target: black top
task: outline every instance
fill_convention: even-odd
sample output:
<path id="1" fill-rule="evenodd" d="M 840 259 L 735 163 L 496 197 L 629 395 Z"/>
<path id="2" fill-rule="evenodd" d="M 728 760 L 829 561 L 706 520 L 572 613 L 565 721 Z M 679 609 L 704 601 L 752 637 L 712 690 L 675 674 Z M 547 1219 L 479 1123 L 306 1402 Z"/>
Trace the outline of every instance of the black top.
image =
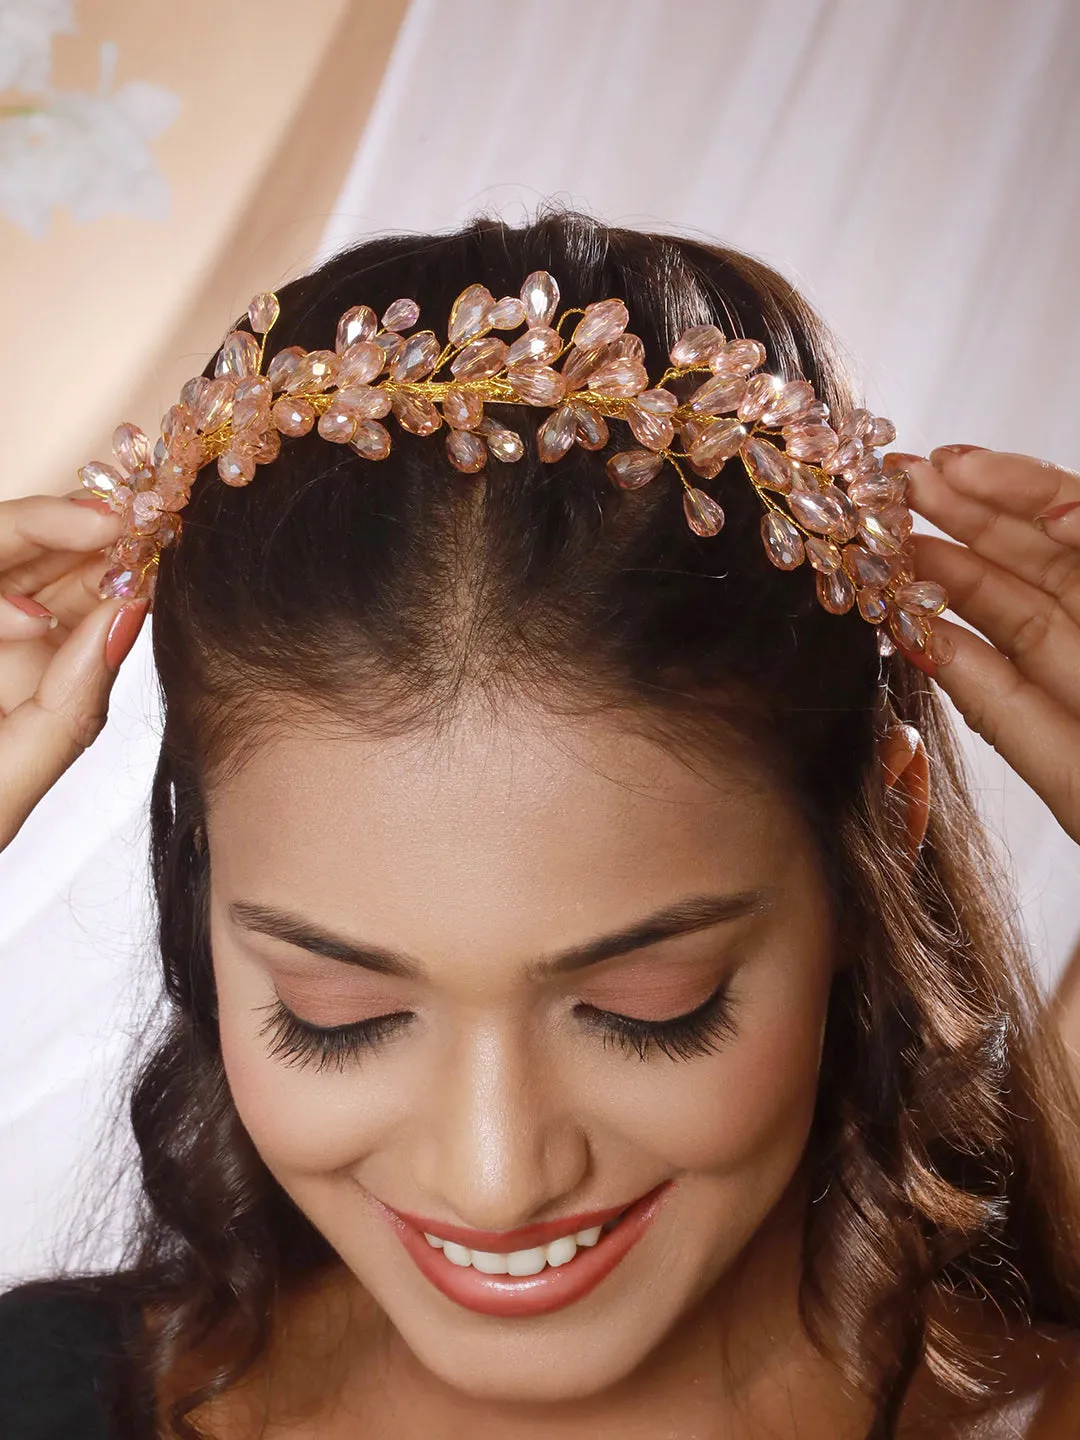
<path id="1" fill-rule="evenodd" d="M 0 1295 L 0 1437 L 4 1440 L 122 1440 L 111 1419 L 113 1395 L 122 1364 L 124 1339 L 139 1322 L 135 1305 L 99 1299 L 91 1293 L 41 1293 L 28 1285 Z"/>

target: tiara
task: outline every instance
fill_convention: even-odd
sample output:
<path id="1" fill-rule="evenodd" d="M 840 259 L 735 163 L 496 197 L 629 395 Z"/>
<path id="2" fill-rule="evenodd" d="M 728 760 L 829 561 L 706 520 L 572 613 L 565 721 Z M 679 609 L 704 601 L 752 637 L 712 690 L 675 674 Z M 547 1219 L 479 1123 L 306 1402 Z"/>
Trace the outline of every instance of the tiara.
<path id="1" fill-rule="evenodd" d="M 232 329 L 215 357 L 214 377 L 191 378 L 165 416 L 155 445 L 135 424 L 120 424 L 112 437 L 117 467 L 94 461 L 79 469 L 81 483 L 125 517 L 124 532 L 109 552 L 102 597 L 152 598 L 160 551 L 179 537 L 183 509 L 199 469 L 214 459 L 222 482 L 243 487 L 281 452 L 282 439 L 316 433 L 372 462 L 388 457 L 392 433 L 380 422 L 391 414 L 403 430 L 426 437 L 444 426 L 448 463 L 466 475 L 523 458 L 526 443 L 515 430 L 484 412 L 487 404 L 534 406 L 551 410 L 535 432 L 538 459 L 554 464 L 575 445 L 596 452 L 609 445 L 609 419 L 627 425 L 634 444 L 608 456 L 604 470 L 620 489 L 638 490 L 670 465 L 682 484 L 685 521 L 699 537 L 716 536 L 725 522 L 719 500 L 688 477 L 712 481 L 736 454 L 763 505 L 760 527 L 766 557 L 782 571 L 810 564 L 820 605 L 838 615 L 854 608 L 877 629 L 878 652 L 925 651 L 934 659 L 948 659 L 949 640 L 931 623 L 947 606 L 947 594 L 938 583 L 914 578 L 906 471 L 885 474 L 880 449 L 896 438 L 892 422 L 858 407 L 835 422 L 806 379 L 785 379 L 763 371 L 766 349 L 756 338 L 729 338 L 713 323 L 684 329 L 670 349 L 670 365 L 654 386 L 647 375 L 643 340 L 628 331 L 629 314 L 622 299 L 607 298 L 556 316 L 561 292 L 553 275 L 538 270 L 527 277 L 518 296 L 495 297 L 482 283 L 467 286 L 451 307 L 445 347 L 431 329 L 416 330 L 421 310 L 414 299 L 397 299 L 380 316 L 368 305 L 351 306 L 338 321 L 334 350 L 290 346 L 275 353 L 262 373 L 268 335 L 281 313 L 277 295 L 263 292 L 247 308 L 251 331 Z M 705 377 L 682 402 L 666 385 L 685 376 Z M 562 331 L 571 316 L 580 316 L 567 340 Z"/>

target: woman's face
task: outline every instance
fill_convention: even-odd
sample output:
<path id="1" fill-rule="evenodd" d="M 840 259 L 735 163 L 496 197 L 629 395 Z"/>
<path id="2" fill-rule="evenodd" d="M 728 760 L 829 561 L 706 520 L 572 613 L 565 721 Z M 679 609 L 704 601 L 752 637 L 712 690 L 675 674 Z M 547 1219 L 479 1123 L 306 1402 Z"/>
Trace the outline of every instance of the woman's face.
<path id="1" fill-rule="evenodd" d="M 527 708 L 463 716 L 448 734 L 394 741 L 316 737 L 301 727 L 256 749 L 239 772 L 210 795 L 211 929 L 224 1061 L 238 1112 L 271 1173 L 335 1249 L 425 1368 L 460 1391 L 494 1400 L 553 1401 L 595 1394 L 630 1374 L 728 1273 L 792 1182 L 811 1126 L 829 987 L 838 958 L 825 886 L 810 837 L 794 807 L 762 777 L 738 762 L 696 770 L 610 719 L 567 720 Z M 535 1235 L 502 1235 L 546 1222 L 584 1239 L 544 1249 Z M 499 1233 L 464 1249 L 434 1247 L 421 1232 L 461 1244 L 461 1228 Z M 597 1239 L 592 1212 L 618 1213 L 650 1196 Z"/>

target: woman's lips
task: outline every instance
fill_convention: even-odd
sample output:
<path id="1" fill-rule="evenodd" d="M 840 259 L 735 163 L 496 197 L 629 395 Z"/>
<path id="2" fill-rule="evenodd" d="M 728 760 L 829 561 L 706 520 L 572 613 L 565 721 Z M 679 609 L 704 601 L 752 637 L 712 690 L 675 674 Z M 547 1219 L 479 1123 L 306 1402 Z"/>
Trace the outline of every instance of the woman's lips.
<path id="1" fill-rule="evenodd" d="M 520 1277 L 486 1274 L 470 1266 L 457 1266 L 426 1240 L 424 1231 L 407 1216 L 375 1201 L 422 1274 L 447 1298 L 472 1311 L 501 1318 L 533 1317 L 563 1308 L 588 1294 L 614 1269 L 643 1234 L 659 1210 L 673 1182 L 668 1179 L 625 1208 L 616 1207 L 510 1232 L 479 1232 L 423 1220 L 422 1225 L 433 1224 L 432 1233 L 452 1241 L 458 1236 L 484 1236 L 483 1243 L 458 1240 L 471 1249 L 488 1249 L 500 1253 L 537 1246 L 589 1227 L 621 1214 L 623 1218 L 592 1247 L 579 1249 L 572 1260 L 563 1265 L 547 1266 L 537 1274 Z"/>

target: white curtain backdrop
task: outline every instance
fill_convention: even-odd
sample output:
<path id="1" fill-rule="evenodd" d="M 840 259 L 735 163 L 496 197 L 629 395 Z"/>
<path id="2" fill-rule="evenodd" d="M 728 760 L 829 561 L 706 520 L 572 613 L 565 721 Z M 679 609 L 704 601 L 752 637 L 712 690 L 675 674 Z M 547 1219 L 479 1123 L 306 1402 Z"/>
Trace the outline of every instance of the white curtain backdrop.
<path id="1" fill-rule="evenodd" d="M 967 442 L 1024 452 L 1076 467 L 1080 461 L 1080 278 L 1075 258 L 1080 218 L 1080 12 L 1069 0 L 770 0 L 685 0 L 675 7 L 642 0 L 413 0 L 322 250 L 324 254 L 374 233 L 452 228 L 480 210 L 520 220 L 548 196 L 573 203 L 612 223 L 689 232 L 745 248 L 784 271 L 833 322 L 865 381 L 869 405 L 898 424 L 898 447 L 923 453 L 938 443 Z M 122 1118 L 124 1070 L 133 1040 L 145 1034 L 155 992 L 145 891 L 145 801 L 156 745 L 153 681 L 145 639 L 120 679 L 107 732 L 44 802 L 0 862 L 0 1285 L 74 1258 L 109 1264 L 124 1206 L 109 1220 L 105 1185 L 130 1159 Z M 979 740 L 966 739 L 983 811 L 1014 877 L 1020 910 L 1045 986 L 1052 985 L 1080 933 L 1080 856 L 1035 796 Z M 71 1253 L 72 1228 L 86 1243 Z"/>

